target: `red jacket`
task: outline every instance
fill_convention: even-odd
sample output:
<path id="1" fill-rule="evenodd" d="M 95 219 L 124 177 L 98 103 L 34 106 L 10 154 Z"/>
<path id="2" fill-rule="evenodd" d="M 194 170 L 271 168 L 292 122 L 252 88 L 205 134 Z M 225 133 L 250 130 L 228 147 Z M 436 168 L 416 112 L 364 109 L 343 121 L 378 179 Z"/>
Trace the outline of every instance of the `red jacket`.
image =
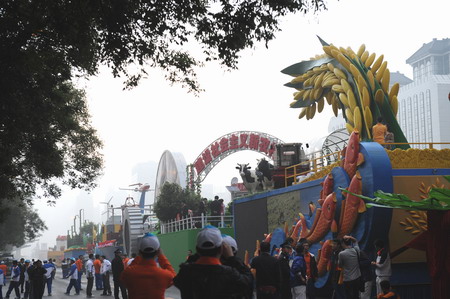
<path id="1" fill-rule="evenodd" d="M 121 275 L 121 279 L 127 288 L 128 290 L 128 299 L 146 299 L 150 298 L 155 299 L 164 299 L 165 290 L 172 285 L 172 281 L 176 274 L 168 259 L 162 254 L 158 255 L 159 268 L 154 259 L 146 260 L 139 256 L 134 259 L 133 263 L 124 270 Z"/>

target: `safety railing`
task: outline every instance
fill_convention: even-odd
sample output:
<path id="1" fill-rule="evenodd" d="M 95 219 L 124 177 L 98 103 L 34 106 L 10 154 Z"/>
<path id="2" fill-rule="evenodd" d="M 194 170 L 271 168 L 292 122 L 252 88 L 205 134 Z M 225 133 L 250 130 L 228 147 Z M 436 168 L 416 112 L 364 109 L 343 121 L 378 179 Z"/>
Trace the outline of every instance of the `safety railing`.
<path id="1" fill-rule="evenodd" d="M 436 145 L 449 145 L 450 147 L 450 142 L 413 142 L 409 143 L 379 143 L 385 147 L 391 146 L 393 145 L 395 149 L 395 145 L 424 145 L 428 147 L 429 149 L 433 149 Z"/>
<path id="2" fill-rule="evenodd" d="M 285 187 L 287 187 L 290 180 L 292 180 L 292 184 L 298 183 L 297 178 L 301 176 L 305 176 L 311 173 L 315 173 L 330 164 L 328 159 L 330 156 L 334 156 L 334 162 L 341 161 L 341 151 L 337 151 L 311 160 L 305 161 L 295 165 L 290 166 L 285 168 Z M 395 149 L 395 145 L 427 145 L 429 149 L 433 149 L 437 145 L 450 145 L 450 142 L 413 142 L 409 143 L 379 143 L 383 146 L 391 149 Z M 307 171 L 303 169 L 308 168 Z"/>
<path id="3" fill-rule="evenodd" d="M 233 227 L 233 216 L 231 215 L 211 216 L 202 214 L 201 216 L 191 216 L 183 217 L 179 220 L 173 219 L 175 220 L 165 222 L 161 222 L 160 227 L 161 234 L 169 233 L 186 230 L 201 228 L 205 227 L 207 225 L 212 225 L 221 228 L 229 227 Z"/>
<path id="4" fill-rule="evenodd" d="M 295 165 L 291 166 L 285 168 L 285 186 L 288 186 L 288 182 L 292 179 L 294 185 L 297 181 L 297 177 L 309 174 L 309 173 L 316 172 L 325 167 L 329 165 L 330 157 L 333 157 L 334 162 L 340 161 L 341 157 L 340 150 L 311 160 L 305 161 Z M 307 170 L 304 169 L 307 168 Z"/>

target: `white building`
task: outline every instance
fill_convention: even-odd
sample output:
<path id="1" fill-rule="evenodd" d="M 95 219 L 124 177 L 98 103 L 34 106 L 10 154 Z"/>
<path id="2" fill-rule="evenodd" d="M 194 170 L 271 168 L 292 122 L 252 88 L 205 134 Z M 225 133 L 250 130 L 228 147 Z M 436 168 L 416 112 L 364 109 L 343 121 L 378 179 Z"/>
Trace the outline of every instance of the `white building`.
<path id="1" fill-rule="evenodd" d="M 423 142 L 450 142 L 450 51 L 450 38 L 440 40 L 434 39 L 429 43 L 425 44 L 410 57 L 405 61 L 413 67 L 413 82 L 403 85 L 400 81 L 398 121 L 408 141 L 412 143 Z M 435 148 L 449 148 L 450 144 L 445 146 L 435 146 Z M 416 147 L 424 148 L 428 147 L 427 145 L 415 146 Z M 395 78 L 391 78 L 391 82 L 395 82 Z"/>

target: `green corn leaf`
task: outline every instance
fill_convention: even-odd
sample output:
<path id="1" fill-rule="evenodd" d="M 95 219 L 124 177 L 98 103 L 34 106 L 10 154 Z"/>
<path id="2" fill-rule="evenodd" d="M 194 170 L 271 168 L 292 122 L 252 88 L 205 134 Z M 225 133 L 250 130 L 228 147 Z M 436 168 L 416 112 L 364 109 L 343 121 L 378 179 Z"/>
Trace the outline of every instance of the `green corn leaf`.
<path id="1" fill-rule="evenodd" d="M 380 198 L 391 200 L 395 200 L 411 202 L 413 201 L 407 196 L 403 194 L 398 194 L 386 193 L 380 190 L 379 190 L 375 192 L 374 191 L 374 196 Z"/>
<path id="2" fill-rule="evenodd" d="M 317 36 L 319 40 L 323 47 L 324 46 L 329 46 L 329 44 L 323 40 L 320 36 L 316 35 Z"/>
<path id="3" fill-rule="evenodd" d="M 290 75 L 294 77 L 295 77 L 302 74 L 307 72 L 307 71 L 312 69 L 312 68 L 320 66 L 320 65 L 328 63 L 334 60 L 334 58 L 329 57 L 326 57 L 316 60 L 303 61 L 292 65 L 280 71 L 284 74 Z"/>
<path id="4" fill-rule="evenodd" d="M 450 189 L 434 188 L 432 188 L 428 194 L 429 197 L 445 203 L 445 204 L 450 205 Z"/>
<path id="5" fill-rule="evenodd" d="M 297 100 L 296 103 L 292 104 L 291 104 L 290 108 L 297 108 L 308 107 L 312 105 L 315 101 L 316 100 L 305 100 L 307 101 L 301 100 Z"/>

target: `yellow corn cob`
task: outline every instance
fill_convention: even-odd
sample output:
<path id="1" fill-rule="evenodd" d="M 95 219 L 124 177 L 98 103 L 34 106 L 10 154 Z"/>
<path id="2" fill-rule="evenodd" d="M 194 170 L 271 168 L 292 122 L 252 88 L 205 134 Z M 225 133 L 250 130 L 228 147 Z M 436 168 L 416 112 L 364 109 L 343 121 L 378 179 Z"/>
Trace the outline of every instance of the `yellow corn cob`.
<path id="1" fill-rule="evenodd" d="M 331 46 L 323 46 L 323 51 L 328 55 L 334 57 L 331 52 L 332 49 Z"/>
<path id="2" fill-rule="evenodd" d="M 346 128 L 349 134 L 350 134 L 354 131 L 354 127 L 349 123 L 347 121 L 346 126 Z"/>
<path id="3" fill-rule="evenodd" d="M 345 73 L 340 69 L 338 68 L 334 68 L 334 71 L 333 71 L 337 78 L 338 77 L 340 79 L 347 79 L 347 77 Z"/>
<path id="4" fill-rule="evenodd" d="M 362 128 L 362 118 L 361 113 L 359 107 L 355 107 L 353 115 L 355 128 L 360 132 L 361 132 Z"/>
<path id="5" fill-rule="evenodd" d="M 325 74 L 325 72 L 322 72 L 320 75 L 315 78 L 314 83 L 314 88 L 316 88 L 320 87 Z"/>
<path id="6" fill-rule="evenodd" d="M 328 79 L 322 82 L 322 87 L 330 87 L 335 84 L 339 84 L 340 82 L 341 81 L 337 78 L 330 78 L 332 79 Z"/>
<path id="7" fill-rule="evenodd" d="M 361 56 L 360 58 L 363 63 L 367 62 L 366 61 L 369 56 L 369 52 L 367 51 L 365 51 Z"/>
<path id="8" fill-rule="evenodd" d="M 338 112 L 339 108 L 338 103 L 335 99 L 332 103 L 332 108 L 333 112 L 336 117 L 338 116 Z"/>
<path id="9" fill-rule="evenodd" d="M 392 110 L 393 114 L 396 116 L 398 112 L 398 101 L 397 96 L 394 95 L 390 102 L 390 103 Z"/>
<path id="10" fill-rule="evenodd" d="M 380 66 L 381 66 L 382 63 L 384 58 L 384 54 L 380 55 L 374 63 L 372 67 L 371 68 L 372 73 L 375 74 Z"/>
<path id="11" fill-rule="evenodd" d="M 352 90 L 350 90 L 352 89 L 348 90 L 347 95 L 348 101 L 348 105 L 352 111 L 354 110 L 357 105 L 356 99 L 354 94 Z"/>
<path id="12" fill-rule="evenodd" d="M 316 111 L 316 104 L 315 102 L 309 107 L 311 108 L 310 111 L 310 118 L 311 120 L 314 116 Z"/>
<path id="13" fill-rule="evenodd" d="M 334 70 L 334 65 L 331 63 L 327 63 L 327 67 L 329 70 L 329 71 L 333 72 Z"/>
<path id="14" fill-rule="evenodd" d="M 365 51 L 365 44 L 362 44 L 359 48 L 357 52 L 357 56 L 361 57 Z"/>
<path id="15" fill-rule="evenodd" d="M 387 67 L 387 61 L 384 61 L 376 73 L 376 76 L 375 77 L 377 81 L 381 81 L 381 77 L 382 78 Z"/>
<path id="16" fill-rule="evenodd" d="M 399 91 L 399 83 L 394 83 L 389 92 L 389 99 L 391 99 L 394 95 L 397 96 Z"/>
<path id="17" fill-rule="evenodd" d="M 388 91 L 390 79 L 390 72 L 388 68 L 386 68 L 383 75 L 381 82 L 382 88 L 385 93 L 388 94 Z"/>
<path id="18" fill-rule="evenodd" d="M 362 98 L 363 106 L 365 107 L 370 106 L 370 95 L 368 89 L 364 86 L 362 89 Z"/>
<path id="19" fill-rule="evenodd" d="M 344 90 L 340 84 L 334 84 L 332 87 L 332 89 L 334 92 L 343 93 L 344 91 Z"/>
<path id="20" fill-rule="evenodd" d="M 344 93 L 340 93 L 339 96 L 339 98 L 341 102 L 345 107 L 349 107 L 349 103 L 347 95 Z"/>
<path id="21" fill-rule="evenodd" d="M 360 74 L 359 70 L 358 70 L 354 64 L 350 64 L 350 68 L 349 69 L 352 74 L 355 78 L 359 78 L 358 77 Z"/>
<path id="22" fill-rule="evenodd" d="M 348 90 L 352 88 L 351 87 L 347 80 L 345 79 L 341 79 L 340 82 L 342 87 L 347 94 L 347 92 Z"/>
<path id="23" fill-rule="evenodd" d="M 300 113 L 298 118 L 301 119 L 306 115 L 307 111 L 307 107 L 306 107 L 302 108 L 302 109 Z"/>
<path id="24" fill-rule="evenodd" d="M 352 123 L 354 123 L 354 120 L 352 111 L 348 108 L 346 109 L 345 110 L 345 114 L 347 118 L 347 120 L 351 122 Z"/>
<path id="25" fill-rule="evenodd" d="M 375 94 L 375 100 L 379 106 L 382 106 L 384 102 L 384 94 L 382 90 L 383 89 L 378 89 Z"/>
<path id="26" fill-rule="evenodd" d="M 370 130 L 372 128 L 373 124 L 373 118 L 372 113 L 369 106 L 366 106 L 364 109 L 365 122 L 368 129 Z"/>
<path id="27" fill-rule="evenodd" d="M 367 68 L 369 68 L 372 64 L 374 61 L 376 55 L 374 54 L 376 53 L 372 53 L 367 59 L 364 63 Z"/>
<path id="28" fill-rule="evenodd" d="M 317 109 L 318 113 L 321 113 L 323 110 L 325 101 L 323 97 L 321 99 L 317 101 Z"/>

